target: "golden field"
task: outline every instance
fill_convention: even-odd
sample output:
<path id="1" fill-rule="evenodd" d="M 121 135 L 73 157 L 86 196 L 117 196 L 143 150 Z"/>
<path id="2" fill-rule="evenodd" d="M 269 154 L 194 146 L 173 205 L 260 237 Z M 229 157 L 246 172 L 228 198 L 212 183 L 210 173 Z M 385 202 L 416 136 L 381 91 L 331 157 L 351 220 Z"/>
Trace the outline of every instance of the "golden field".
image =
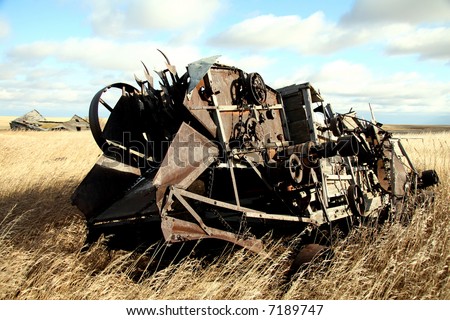
<path id="1" fill-rule="evenodd" d="M 377 228 L 359 228 L 334 246 L 334 260 L 328 266 L 314 265 L 288 280 L 284 276 L 288 263 L 289 249 L 274 241 L 268 242 L 265 255 L 256 255 L 244 250 L 232 250 L 207 262 L 196 256 L 188 257 L 157 272 L 142 274 L 138 272 L 149 263 L 149 258 L 138 253 L 108 250 L 100 240 L 86 252 L 81 252 L 86 232 L 82 216 L 70 203 L 70 195 L 95 162 L 100 152 L 89 132 L 20 132 L 0 131 L 0 299 L 450 299 L 449 267 L 450 263 L 450 212 L 449 203 L 450 155 L 450 132 L 404 134 L 404 144 L 418 169 L 436 169 L 442 182 L 435 190 L 436 194 L 435 202 L 416 209 L 410 223 L 391 222 Z"/>

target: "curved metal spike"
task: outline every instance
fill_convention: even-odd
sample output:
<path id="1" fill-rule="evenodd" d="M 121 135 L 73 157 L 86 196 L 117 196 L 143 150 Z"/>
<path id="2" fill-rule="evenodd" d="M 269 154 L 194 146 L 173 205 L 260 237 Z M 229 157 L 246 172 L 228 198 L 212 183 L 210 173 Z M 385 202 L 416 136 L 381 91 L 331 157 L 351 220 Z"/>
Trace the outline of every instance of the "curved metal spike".
<path id="1" fill-rule="evenodd" d="M 170 65 L 171 64 L 169 60 L 165 54 L 159 49 L 157 49 L 163 56 L 165 59 L 167 64 Z"/>
<path id="2" fill-rule="evenodd" d="M 172 65 L 171 64 L 169 60 L 165 54 L 159 49 L 157 49 L 163 56 L 165 58 L 166 62 L 166 66 L 168 70 L 169 70 L 172 75 L 176 77 L 177 75 L 176 67 Z M 173 78 L 174 81 L 177 79 Z"/>
<path id="3" fill-rule="evenodd" d="M 147 67 L 142 60 L 141 62 L 144 67 L 144 74 L 147 80 L 150 87 L 153 88 L 153 81 L 154 81 L 152 76 L 151 76 L 149 71 Z"/>
<path id="4" fill-rule="evenodd" d="M 146 73 L 149 73 L 149 71 L 147 67 L 143 61 L 141 59 L 141 62 L 144 68 Z"/>
<path id="5" fill-rule="evenodd" d="M 171 74 L 175 76 L 177 74 L 176 67 L 172 65 L 168 64 L 166 64 L 167 68 L 170 72 Z"/>
<path id="6" fill-rule="evenodd" d="M 134 74 L 135 81 L 136 81 L 139 86 L 140 86 L 145 82 L 143 81 L 142 80 L 138 78 L 136 74 Z"/>
<path id="7" fill-rule="evenodd" d="M 144 92 L 145 84 L 144 86 L 145 82 L 140 79 L 135 75 L 137 74 L 134 74 L 134 76 L 135 80 L 142 92 Z"/>

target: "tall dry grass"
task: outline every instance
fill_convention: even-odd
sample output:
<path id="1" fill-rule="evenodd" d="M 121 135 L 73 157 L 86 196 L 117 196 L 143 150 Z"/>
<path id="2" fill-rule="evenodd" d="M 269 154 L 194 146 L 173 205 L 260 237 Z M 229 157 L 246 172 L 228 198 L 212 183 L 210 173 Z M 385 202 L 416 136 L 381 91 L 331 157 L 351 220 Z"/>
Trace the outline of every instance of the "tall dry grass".
<path id="1" fill-rule="evenodd" d="M 449 270 L 450 258 L 449 231 L 449 187 L 450 133 L 407 135 L 404 143 L 418 169 L 437 169 L 442 182 L 436 190 L 435 204 L 418 207 L 409 224 L 394 221 L 377 228 L 362 227 L 334 245 L 335 254 L 332 263 L 326 266 L 314 265 L 289 279 L 284 276 L 288 263 L 289 249 L 274 241 L 269 242 L 265 255 L 256 255 L 244 250 L 229 250 L 211 260 L 196 256 L 189 256 L 156 272 L 141 273 L 149 266 L 158 263 L 156 256 L 124 251 L 108 251 L 101 240 L 85 253 L 81 251 L 86 231 L 82 217 L 70 204 L 70 195 L 100 154 L 89 132 L 74 133 L 62 132 L 0 132 L 0 299 L 446 299 L 450 299 Z M 165 251 L 165 245 L 155 243 L 156 251 Z"/>

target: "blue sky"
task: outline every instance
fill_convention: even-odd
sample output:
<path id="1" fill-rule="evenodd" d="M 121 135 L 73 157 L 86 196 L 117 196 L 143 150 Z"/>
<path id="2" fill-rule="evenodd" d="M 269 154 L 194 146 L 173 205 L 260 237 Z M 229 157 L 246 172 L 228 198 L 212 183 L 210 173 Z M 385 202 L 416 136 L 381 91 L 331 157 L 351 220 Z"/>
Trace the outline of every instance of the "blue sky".
<path id="1" fill-rule="evenodd" d="M 368 117 L 368 103 L 373 107 L 378 121 L 387 123 L 436 124 L 450 124 L 450 0 L 360 0 L 272 1 L 252 0 L 248 1 L 202 0 L 90 0 L 24 0 L 20 1 L 0 0 L 0 115 L 20 115 L 34 108 L 46 116 L 86 116 L 91 98 L 103 86 L 116 82 L 134 83 L 134 74 L 143 78 L 141 59 L 150 68 L 158 70 L 163 68 L 163 59 L 156 49 L 163 50 L 180 73 L 184 73 L 186 64 L 206 56 L 221 55 L 219 62 L 236 66 L 248 72 L 259 72 L 270 87 L 276 88 L 295 83 L 310 82 L 337 111 L 345 112 L 352 108 L 362 116 Z"/>

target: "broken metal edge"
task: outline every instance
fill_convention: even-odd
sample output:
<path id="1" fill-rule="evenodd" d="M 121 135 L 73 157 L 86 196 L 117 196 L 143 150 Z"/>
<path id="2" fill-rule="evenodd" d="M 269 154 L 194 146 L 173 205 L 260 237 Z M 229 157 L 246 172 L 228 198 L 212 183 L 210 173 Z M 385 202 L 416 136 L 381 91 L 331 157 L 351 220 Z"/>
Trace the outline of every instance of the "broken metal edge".
<path id="1" fill-rule="evenodd" d="M 227 241 L 235 244 L 256 253 L 259 253 L 263 251 L 263 244 L 262 240 L 254 238 L 245 238 L 236 234 L 218 229 L 209 227 L 207 229 L 209 234 L 198 225 L 194 223 L 166 216 L 162 218 L 161 227 L 165 240 L 170 243 L 175 243 L 193 240 L 208 239 L 217 239 Z"/>

